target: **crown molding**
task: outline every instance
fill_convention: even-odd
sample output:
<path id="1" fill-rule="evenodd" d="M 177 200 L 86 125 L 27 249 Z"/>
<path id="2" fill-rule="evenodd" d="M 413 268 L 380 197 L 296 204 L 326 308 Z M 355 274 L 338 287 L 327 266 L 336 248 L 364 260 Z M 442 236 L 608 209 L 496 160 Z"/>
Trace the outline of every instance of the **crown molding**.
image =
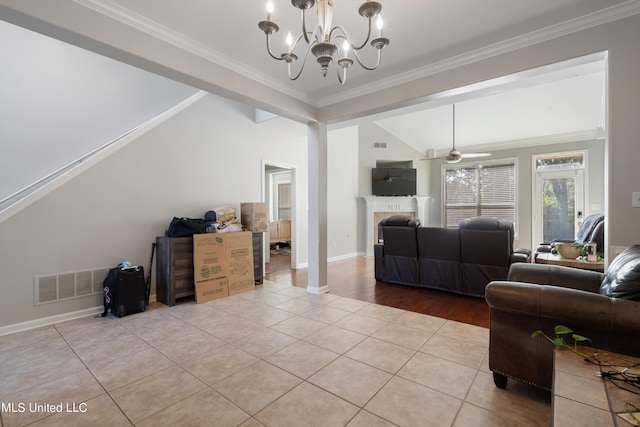
<path id="1" fill-rule="evenodd" d="M 440 61 L 403 73 L 349 90 L 344 91 L 339 94 L 320 99 L 317 107 L 322 108 L 340 102 L 422 78 L 502 54 L 604 24 L 640 13 L 640 0 L 630 0 L 619 5 L 614 6 L 580 17 L 571 19 L 564 22 L 509 39 L 472 51 Z"/>
<path id="2" fill-rule="evenodd" d="M 276 80 L 269 76 L 254 69 L 250 69 L 246 66 L 233 58 L 209 47 L 143 16 L 135 13 L 108 0 L 72 0 L 83 6 L 138 30 L 149 35 L 209 61 L 250 79 L 261 82 L 282 93 L 298 100 L 315 106 L 317 100 L 311 98 L 303 92 L 294 89 Z"/>
<path id="3" fill-rule="evenodd" d="M 578 131 L 541 136 L 537 136 L 505 141 L 483 144 L 479 144 L 471 146 L 463 146 L 457 147 L 461 152 L 470 151 L 476 152 L 481 151 L 494 151 L 512 149 L 517 149 L 525 147 L 558 144 L 603 139 L 601 128 Z M 444 153 L 444 155 L 449 152 L 450 148 L 435 151 L 439 154 Z"/>
<path id="4" fill-rule="evenodd" d="M 261 82 L 286 95 L 319 108 L 327 106 L 432 75 L 512 51 L 617 20 L 640 13 L 640 0 L 633 0 L 538 30 L 440 61 L 403 73 L 330 96 L 317 99 L 280 82 L 265 74 L 253 69 L 247 69 L 246 65 L 232 58 L 143 16 L 135 13 L 108 0 L 73 0 L 77 3 L 177 47 L 253 80 Z"/>

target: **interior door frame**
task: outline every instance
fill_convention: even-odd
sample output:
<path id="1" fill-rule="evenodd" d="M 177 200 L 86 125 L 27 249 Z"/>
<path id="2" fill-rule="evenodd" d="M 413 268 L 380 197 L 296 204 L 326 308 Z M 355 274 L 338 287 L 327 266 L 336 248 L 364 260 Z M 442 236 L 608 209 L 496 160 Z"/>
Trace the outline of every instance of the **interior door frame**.
<path id="1" fill-rule="evenodd" d="M 262 182 L 261 187 L 262 194 L 261 197 L 263 202 L 270 203 L 267 199 L 267 187 L 271 185 L 271 180 L 267 178 L 267 168 L 268 166 L 291 170 L 291 186 L 290 190 L 291 194 L 291 255 L 290 265 L 292 269 L 295 269 L 297 265 L 297 216 L 298 212 L 297 207 L 297 166 L 280 162 L 262 159 L 261 178 Z M 269 241 L 265 237 L 265 254 L 267 254 L 269 250 Z M 267 258 L 265 255 L 265 261 Z"/>

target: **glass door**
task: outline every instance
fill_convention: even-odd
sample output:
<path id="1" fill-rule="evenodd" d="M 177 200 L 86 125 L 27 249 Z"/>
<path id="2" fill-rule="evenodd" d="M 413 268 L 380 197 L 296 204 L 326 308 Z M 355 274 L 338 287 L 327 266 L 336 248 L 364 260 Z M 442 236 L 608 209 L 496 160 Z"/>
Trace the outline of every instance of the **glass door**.
<path id="1" fill-rule="evenodd" d="M 534 185 L 533 239 L 534 246 L 539 242 L 550 242 L 556 239 L 574 240 L 577 231 L 582 224 L 584 213 L 584 179 L 583 158 L 577 163 L 564 163 L 549 165 L 537 160 L 538 166 L 535 174 Z M 564 158 L 576 158 L 573 155 Z M 557 160 L 557 156 L 552 157 Z"/>

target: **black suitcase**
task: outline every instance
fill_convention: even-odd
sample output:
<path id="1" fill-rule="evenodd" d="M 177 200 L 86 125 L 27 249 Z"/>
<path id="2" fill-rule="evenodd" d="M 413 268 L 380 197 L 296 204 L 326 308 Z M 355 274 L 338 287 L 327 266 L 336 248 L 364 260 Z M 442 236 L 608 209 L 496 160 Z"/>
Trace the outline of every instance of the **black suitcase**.
<path id="1" fill-rule="evenodd" d="M 103 284 L 104 302 L 104 311 L 102 317 L 106 316 L 109 309 L 111 309 L 111 313 L 117 317 L 124 317 L 122 316 L 144 311 L 147 306 L 147 284 L 145 279 L 143 266 L 135 266 L 133 267 L 117 267 L 110 270 L 108 275 Z"/>

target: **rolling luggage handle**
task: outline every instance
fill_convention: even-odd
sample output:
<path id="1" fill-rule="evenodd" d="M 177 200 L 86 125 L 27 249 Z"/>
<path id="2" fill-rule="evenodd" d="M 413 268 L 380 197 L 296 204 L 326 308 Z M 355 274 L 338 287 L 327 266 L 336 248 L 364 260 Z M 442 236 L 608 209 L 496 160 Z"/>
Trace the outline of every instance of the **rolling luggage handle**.
<path id="1" fill-rule="evenodd" d="M 149 305 L 150 293 L 151 280 L 152 270 L 153 261 L 156 244 L 154 241 L 152 244 L 152 248 L 150 260 L 148 273 L 146 281 L 146 290 L 145 301 L 147 307 Z"/>

